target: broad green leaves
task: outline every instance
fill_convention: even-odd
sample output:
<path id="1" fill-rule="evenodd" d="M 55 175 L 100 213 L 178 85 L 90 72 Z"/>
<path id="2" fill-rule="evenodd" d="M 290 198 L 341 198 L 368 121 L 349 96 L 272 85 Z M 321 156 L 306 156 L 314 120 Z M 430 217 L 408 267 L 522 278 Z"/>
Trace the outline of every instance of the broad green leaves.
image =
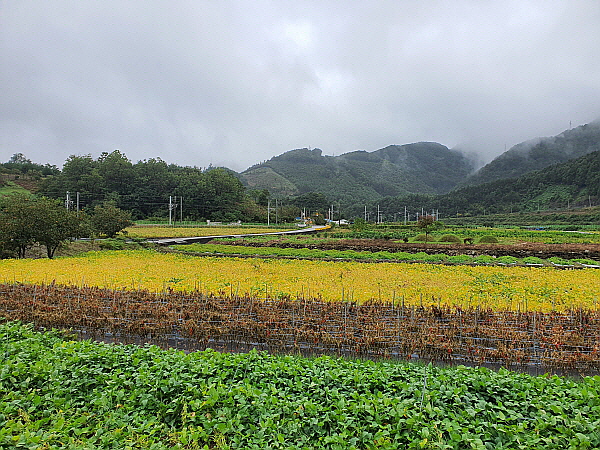
<path id="1" fill-rule="evenodd" d="M 211 351 L 187 354 L 150 347 L 118 346 L 88 342 L 65 342 L 57 332 L 40 334 L 19 323 L 6 323 L 0 326 L 0 398 L 0 447 L 40 448 L 187 448 L 299 449 L 512 448 L 582 449 L 600 447 L 600 376 L 576 381 L 558 377 L 533 377 L 504 370 L 496 372 L 481 368 L 443 368 L 406 364 L 348 360 L 326 357 L 309 359 L 252 352 L 248 354 L 221 354 Z"/>

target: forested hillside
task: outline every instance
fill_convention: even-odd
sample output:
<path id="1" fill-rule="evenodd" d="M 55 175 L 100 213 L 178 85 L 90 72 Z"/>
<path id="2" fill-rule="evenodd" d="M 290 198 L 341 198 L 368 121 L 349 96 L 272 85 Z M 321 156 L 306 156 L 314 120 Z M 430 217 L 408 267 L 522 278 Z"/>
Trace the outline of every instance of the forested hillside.
<path id="1" fill-rule="evenodd" d="M 74 207 L 77 198 L 80 208 L 91 208 L 108 200 L 131 212 L 134 219 L 169 217 L 169 206 L 174 217 L 193 220 L 234 221 L 266 221 L 269 202 L 277 220 L 292 220 L 306 210 L 326 214 L 331 205 L 346 218 L 363 217 L 365 213 L 373 220 L 380 213 L 379 220 L 393 220 L 404 216 L 405 208 L 412 213 L 437 210 L 444 216 L 555 210 L 600 204 L 600 121 L 569 130 L 553 138 L 543 138 L 517 145 L 471 176 L 472 166 L 467 157 L 440 144 L 425 142 L 388 147 L 372 152 L 356 151 L 336 156 L 325 156 L 320 149 L 297 149 L 282 154 L 238 174 L 225 168 L 182 167 L 153 158 L 133 163 L 121 151 L 105 152 L 96 159 L 88 155 L 69 157 L 61 170 L 54 166 L 33 163 L 20 153 L 1 165 L 6 191 L 24 188 L 48 197 L 64 200 L 68 191 Z"/>
<path id="2" fill-rule="evenodd" d="M 276 196 L 293 196 L 314 192 L 318 192 L 335 201 L 347 205 L 372 201 L 385 196 L 394 196 L 409 193 L 428 193 L 433 194 L 447 192 L 453 188 L 473 170 L 471 163 L 464 155 L 437 143 L 423 142 L 398 146 L 394 145 L 373 152 L 357 151 L 337 156 L 324 156 L 320 149 L 299 149 L 287 152 L 261 164 L 253 166 L 240 174 L 242 181 L 253 189 L 267 189 Z"/>
<path id="3" fill-rule="evenodd" d="M 438 210 L 442 216 L 473 215 L 527 211 L 554 210 L 588 206 L 600 204 L 600 150 L 565 163 L 553 165 L 542 170 L 529 173 L 517 178 L 495 181 L 476 186 L 464 187 L 440 196 L 420 195 L 389 197 L 378 201 L 379 208 L 388 214 L 402 212 L 405 206 L 411 211 L 418 211 L 422 208 L 427 211 Z M 352 215 L 360 215 L 362 208 L 354 208 Z M 368 207 L 372 210 L 376 208 L 375 203 Z"/>
<path id="4" fill-rule="evenodd" d="M 192 220 L 205 219 L 220 221 L 232 221 L 236 220 L 251 221 L 261 220 L 263 214 L 259 207 L 247 194 L 245 188 L 232 172 L 223 168 L 211 168 L 203 169 L 170 165 L 160 159 L 150 159 L 133 163 L 120 151 L 116 150 L 111 153 L 103 153 L 98 159 L 94 159 L 89 155 L 68 157 L 61 172 L 44 180 L 40 186 L 39 194 L 54 198 L 64 199 L 68 191 L 74 207 L 78 195 L 81 208 L 92 207 L 105 201 L 114 201 L 118 207 L 131 211 L 134 219 L 153 217 L 168 217 L 171 203 L 173 216 Z"/>
<path id="5" fill-rule="evenodd" d="M 557 136 L 544 138 L 538 138 L 518 144 L 507 151 L 466 179 L 464 185 L 475 185 L 508 178 L 515 178 L 532 171 L 540 170 L 551 165 L 568 161 L 592 152 L 600 150 L 600 122 L 595 122 L 572 129 L 567 130 Z"/>

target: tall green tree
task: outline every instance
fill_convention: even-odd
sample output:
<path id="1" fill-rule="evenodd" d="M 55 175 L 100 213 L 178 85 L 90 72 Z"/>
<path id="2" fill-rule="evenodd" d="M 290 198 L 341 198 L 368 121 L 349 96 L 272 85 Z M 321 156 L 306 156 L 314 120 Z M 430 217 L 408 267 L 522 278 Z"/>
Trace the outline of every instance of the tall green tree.
<path id="1" fill-rule="evenodd" d="M 118 208 L 114 203 L 106 202 L 104 204 L 96 206 L 91 214 L 90 221 L 92 231 L 98 235 L 104 235 L 110 238 L 112 238 L 129 226 L 134 224 L 131 219 L 131 212 Z"/>
<path id="2" fill-rule="evenodd" d="M 71 210 L 67 210 L 61 202 L 57 200 L 45 198 L 41 198 L 36 201 L 35 234 L 35 241 L 46 248 L 48 258 L 53 259 L 56 250 L 60 248 L 66 243 L 77 237 L 81 237 L 85 232 L 84 226 L 86 222 L 84 214 Z"/>
<path id="3" fill-rule="evenodd" d="M 243 219 L 240 209 L 240 204 L 245 196 L 245 188 L 242 183 L 227 170 L 223 168 L 215 168 L 205 172 L 199 186 L 199 196 L 204 213 L 206 218 L 213 220 L 225 220 L 230 221 Z"/>
<path id="4" fill-rule="evenodd" d="M 133 185 L 134 170 L 131 162 L 120 150 L 115 150 L 111 153 L 103 152 L 97 162 L 99 174 L 103 179 L 104 183 L 104 189 L 108 192 L 116 192 L 122 195 L 131 193 Z"/>
<path id="5" fill-rule="evenodd" d="M 417 228 L 424 232 L 426 236 L 425 243 L 427 243 L 429 239 L 429 235 L 432 231 L 441 229 L 445 226 L 442 222 L 435 220 L 434 216 L 428 215 L 421 215 L 417 223 Z"/>
<path id="6" fill-rule="evenodd" d="M 24 258 L 28 249 L 37 244 L 45 246 L 48 258 L 53 258 L 55 251 L 67 242 L 83 233 L 84 217 L 73 211 L 68 211 L 60 201 L 46 198 L 41 198 L 20 194 L 16 194 L 4 198 L 0 207 L 0 245 L 5 256 L 14 253 L 20 258 Z"/>
<path id="7" fill-rule="evenodd" d="M 36 199 L 32 196 L 24 194 L 13 194 L 2 199 L 0 207 L 0 234 L 4 247 L 4 252 L 14 252 L 20 258 L 24 258 L 28 249 L 32 247 L 36 242 L 36 219 L 38 216 L 36 209 Z"/>
<path id="8" fill-rule="evenodd" d="M 178 212 L 191 220 L 204 219 L 229 221 L 254 219 L 261 211 L 252 204 L 257 202 L 247 194 L 244 186 L 234 173 L 224 168 L 212 168 L 183 167 L 172 164 L 168 165 L 157 157 L 132 164 L 123 152 L 116 150 L 110 153 L 105 152 L 96 161 L 90 155 L 80 156 L 70 156 L 64 166 L 61 174 L 48 178 L 41 187 L 40 193 L 49 197 L 64 199 L 68 191 L 74 199 L 79 192 L 80 207 L 91 209 L 108 200 L 115 201 L 117 207 L 131 212 L 136 219 L 158 216 L 164 217 L 168 214 L 169 196 L 175 196 L 179 205 Z"/>

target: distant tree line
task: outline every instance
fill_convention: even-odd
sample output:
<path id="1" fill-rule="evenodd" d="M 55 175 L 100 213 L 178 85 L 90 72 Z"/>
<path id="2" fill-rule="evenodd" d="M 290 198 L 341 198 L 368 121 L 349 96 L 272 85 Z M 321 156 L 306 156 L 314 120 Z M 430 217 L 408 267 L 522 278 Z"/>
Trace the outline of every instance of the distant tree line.
<path id="1" fill-rule="evenodd" d="M 60 171 L 57 166 L 48 164 L 43 165 L 32 162 L 21 153 L 16 153 L 5 163 L 1 163 L 0 166 L 3 172 L 8 174 L 12 174 L 16 176 L 21 176 L 34 179 L 39 179 L 43 177 L 60 173 Z"/>
<path id="2" fill-rule="evenodd" d="M 156 217 L 164 218 L 169 216 L 169 208 L 174 217 L 186 220 L 235 221 L 260 221 L 265 215 L 266 209 L 249 194 L 234 173 L 224 168 L 210 168 L 184 167 L 167 163 L 158 158 L 154 158 L 133 163 L 119 149 L 109 153 L 103 153 L 95 160 L 91 155 L 77 156 L 73 155 L 68 158 L 60 172 L 44 180 L 40 187 L 40 194 L 57 199 L 64 199 L 69 191 L 73 202 L 79 197 L 80 207 L 90 208 L 109 200 L 119 208 L 130 211 L 134 220 Z"/>
<path id="3" fill-rule="evenodd" d="M 64 201 L 68 192 L 74 210 L 78 199 L 80 209 L 92 209 L 97 205 L 109 201 L 119 208 L 130 212 L 133 220 L 159 218 L 163 219 L 169 216 L 169 209 L 174 220 L 236 222 L 292 222 L 305 211 L 308 215 L 324 217 L 332 203 L 321 193 L 311 192 L 294 197 L 273 198 L 268 189 L 248 189 L 240 180 L 235 172 L 225 168 L 201 168 L 168 164 L 158 157 L 132 163 L 119 149 L 110 153 L 104 152 L 95 160 L 91 155 L 69 156 L 61 170 L 45 178 L 40 184 L 39 195 Z"/>
<path id="4" fill-rule="evenodd" d="M 294 197 L 274 198 L 267 189 L 249 189 L 241 182 L 236 173 L 225 168 L 213 168 L 183 167 L 154 158 L 133 163 L 119 150 L 103 153 L 95 160 L 91 155 L 69 156 L 61 171 L 53 166 L 32 163 L 21 154 L 14 155 L 9 162 L 2 164 L 2 171 L 24 174 L 34 171 L 45 174 L 39 185 L 39 195 L 64 202 L 68 191 L 73 203 L 70 208 L 92 212 L 96 206 L 109 202 L 117 208 L 130 212 L 132 220 L 173 217 L 178 220 L 206 220 L 228 222 L 291 222 L 303 214 L 324 217 L 333 208 L 333 218 L 363 218 L 366 206 L 369 221 L 378 220 L 376 211 L 380 210 L 385 221 L 403 221 L 405 207 L 412 222 L 418 215 L 438 213 L 443 217 L 474 216 L 496 213 L 522 212 L 594 205 L 600 201 L 600 151 L 593 152 L 579 158 L 513 179 L 495 181 L 476 186 L 466 186 L 442 195 L 424 194 L 410 194 L 384 197 L 368 203 L 348 201 L 348 197 L 357 194 L 348 189 L 344 198 L 333 198 L 321 193 L 319 185 L 309 186 L 312 190 Z"/>
<path id="5" fill-rule="evenodd" d="M 250 189 L 243 185 L 236 173 L 228 169 L 211 167 L 201 168 L 169 164 L 157 157 L 133 163 L 119 149 L 110 153 L 104 152 L 96 159 L 89 155 L 71 155 L 66 161 L 61 170 L 54 166 L 33 163 L 21 153 L 16 154 L 7 162 L 0 165 L 0 172 L 18 177 L 26 174 L 39 181 L 36 193 L 41 196 L 64 203 L 69 200 L 69 209 L 90 212 L 97 206 L 109 202 L 116 207 L 130 213 L 133 220 L 167 218 L 170 212 L 174 222 L 182 219 L 187 221 L 258 222 L 284 223 L 293 221 L 305 212 L 310 216 L 324 218 L 332 203 L 323 193 L 309 192 L 295 197 L 273 198 L 268 189 Z"/>

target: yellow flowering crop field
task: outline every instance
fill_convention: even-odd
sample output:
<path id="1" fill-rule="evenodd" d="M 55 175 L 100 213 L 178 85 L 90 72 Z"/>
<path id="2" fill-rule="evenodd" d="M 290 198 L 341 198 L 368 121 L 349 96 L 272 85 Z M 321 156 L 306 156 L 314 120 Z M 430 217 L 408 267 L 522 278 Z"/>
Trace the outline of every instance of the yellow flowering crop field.
<path id="1" fill-rule="evenodd" d="M 267 297 L 318 298 L 331 301 L 348 300 L 363 302 L 373 299 L 404 301 L 406 305 L 439 303 L 466 307 L 480 305 L 485 308 L 540 311 L 565 310 L 575 307 L 595 308 L 600 296 L 600 269 L 563 270 L 544 268 L 475 266 L 450 266 L 427 264 L 369 263 L 291 260 L 197 257 L 140 250 L 92 252 L 76 257 L 29 260 L 0 260 L 0 282 L 12 282 L 42 284 L 55 283 L 79 286 L 95 286 L 114 289 L 145 289 L 155 292 L 162 292 L 168 289 L 187 291 L 198 289 L 208 293 L 223 292 L 228 295 L 250 295 L 261 298 Z"/>
<path id="2" fill-rule="evenodd" d="M 212 236 L 266 233 L 286 231 L 291 228 L 250 227 L 214 227 L 210 226 L 202 227 L 180 227 L 158 226 L 133 226 L 126 228 L 127 236 L 133 238 L 167 238 L 190 237 Z"/>

